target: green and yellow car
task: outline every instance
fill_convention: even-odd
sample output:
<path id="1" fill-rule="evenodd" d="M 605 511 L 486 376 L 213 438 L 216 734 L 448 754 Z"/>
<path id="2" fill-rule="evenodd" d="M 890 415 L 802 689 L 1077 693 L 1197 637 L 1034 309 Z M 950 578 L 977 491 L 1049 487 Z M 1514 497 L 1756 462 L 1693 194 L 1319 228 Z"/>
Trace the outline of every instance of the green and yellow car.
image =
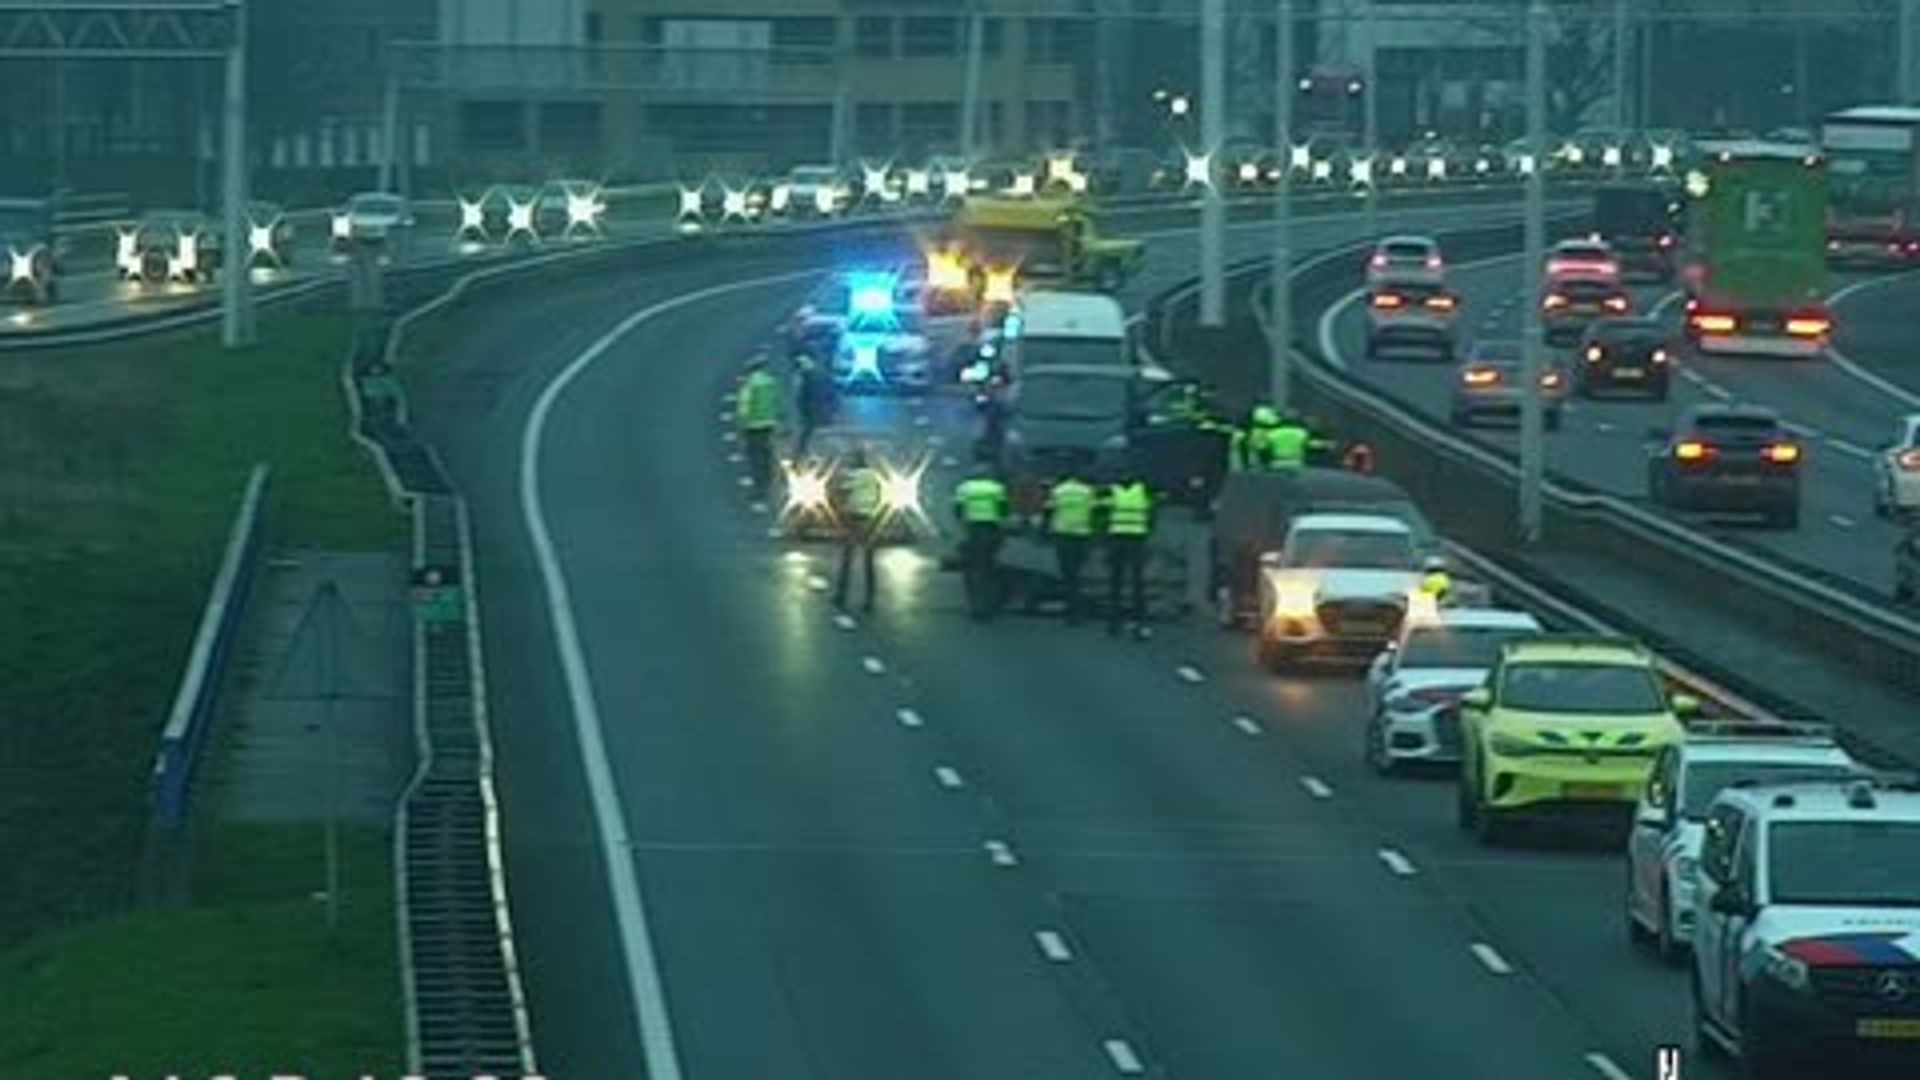
<path id="1" fill-rule="evenodd" d="M 1605 636 L 1548 635 L 1506 644 L 1483 685 L 1461 697 L 1460 708 L 1463 761 L 1458 792 L 1458 824 L 1493 844 L 1515 820 L 1595 812 L 1626 814 L 1634 805 L 1659 750 L 1683 737 L 1681 718 L 1697 712 L 1698 703 L 1683 696 L 1670 696 L 1648 650 L 1631 640 Z"/>

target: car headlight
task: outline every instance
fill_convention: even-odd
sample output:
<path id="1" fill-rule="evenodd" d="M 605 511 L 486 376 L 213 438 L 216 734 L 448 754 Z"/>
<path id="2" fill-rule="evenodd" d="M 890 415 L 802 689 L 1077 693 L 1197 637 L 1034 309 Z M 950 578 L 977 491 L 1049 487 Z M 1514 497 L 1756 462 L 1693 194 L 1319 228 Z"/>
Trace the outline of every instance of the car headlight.
<path id="1" fill-rule="evenodd" d="M 1317 591 L 1312 583 L 1303 581 L 1281 582 L 1276 589 L 1273 614 L 1281 618 L 1304 619 L 1315 617 L 1318 599 Z"/>
<path id="2" fill-rule="evenodd" d="M 1762 946 L 1762 967 L 1766 974 L 1784 986 L 1797 991 L 1806 989 L 1809 984 L 1808 966 L 1804 961 L 1789 955 L 1770 944 Z"/>
<path id="3" fill-rule="evenodd" d="M 1496 732 L 1488 737 L 1488 749 L 1494 754 L 1506 757 L 1525 757 L 1541 752 L 1541 748 L 1533 742 L 1508 734 Z"/>

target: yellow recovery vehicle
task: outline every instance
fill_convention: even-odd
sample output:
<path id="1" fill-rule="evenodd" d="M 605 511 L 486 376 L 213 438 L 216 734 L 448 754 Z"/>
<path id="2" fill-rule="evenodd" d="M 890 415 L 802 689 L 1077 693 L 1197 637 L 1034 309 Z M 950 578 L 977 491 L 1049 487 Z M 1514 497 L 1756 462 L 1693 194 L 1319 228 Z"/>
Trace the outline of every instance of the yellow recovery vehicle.
<path id="1" fill-rule="evenodd" d="M 963 276 L 985 303 L 1011 302 L 1014 284 L 1048 284 L 1116 291 L 1137 270 L 1145 255 L 1142 241 L 1100 236 L 1092 211 L 1081 201 L 1059 198 L 968 198 L 957 211 L 942 241 L 930 256 L 930 284 L 954 283 Z"/>

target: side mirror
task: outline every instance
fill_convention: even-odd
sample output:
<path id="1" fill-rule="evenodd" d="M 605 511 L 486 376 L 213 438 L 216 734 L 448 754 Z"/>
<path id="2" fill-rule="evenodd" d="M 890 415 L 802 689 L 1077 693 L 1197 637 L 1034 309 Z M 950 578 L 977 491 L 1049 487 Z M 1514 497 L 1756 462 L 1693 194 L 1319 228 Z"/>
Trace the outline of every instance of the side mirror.
<path id="1" fill-rule="evenodd" d="M 1478 711 L 1484 711 L 1491 707 L 1493 700 L 1491 691 L 1483 686 L 1470 690 L 1460 698 L 1460 703 L 1463 708 Z"/>
<path id="2" fill-rule="evenodd" d="M 1675 694 L 1670 697 L 1670 707 L 1677 718 L 1698 718 L 1701 713 L 1701 702 L 1695 697 L 1685 694 Z"/>

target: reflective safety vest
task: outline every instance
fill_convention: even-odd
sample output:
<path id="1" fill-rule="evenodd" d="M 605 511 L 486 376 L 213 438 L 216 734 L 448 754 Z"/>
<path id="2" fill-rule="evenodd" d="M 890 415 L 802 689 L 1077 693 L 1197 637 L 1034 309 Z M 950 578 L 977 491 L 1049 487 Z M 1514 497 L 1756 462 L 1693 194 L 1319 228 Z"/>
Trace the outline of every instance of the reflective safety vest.
<path id="1" fill-rule="evenodd" d="M 1087 537 L 1093 532 L 1093 515 L 1098 496 L 1094 488 L 1076 479 L 1068 478 L 1057 483 L 1048 494 L 1047 507 L 1050 512 L 1049 530 L 1053 535 L 1069 537 Z"/>
<path id="2" fill-rule="evenodd" d="M 754 372 L 747 377 L 739 389 L 736 405 L 736 418 L 739 428 L 748 431 L 771 430 L 777 426 L 779 415 L 778 384 L 770 374 L 763 370 Z"/>
<path id="3" fill-rule="evenodd" d="M 961 482 L 955 490 L 955 504 L 961 521 L 967 525 L 984 524 L 997 525 L 1003 522 L 1007 513 L 1008 495 L 1005 485 L 997 479 L 989 477 L 973 477 Z"/>
<path id="4" fill-rule="evenodd" d="M 1437 600 L 1443 599 L 1451 591 L 1451 577 L 1446 571 L 1431 571 L 1424 575 L 1421 582 L 1421 591 L 1433 597 Z"/>
<path id="5" fill-rule="evenodd" d="M 882 481 L 878 473 L 870 467 L 855 467 L 847 471 L 842 478 L 842 499 L 845 512 L 852 517 L 862 519 L 871 518 L 878 515 L 882 509 L 883 499 Z"/>
<path id="6" fill-rule="evenodd" d="M 1284 424 L 1265 432 L 1266 459 L 1269 467 L 1279 470 L 1298 470 L 1305 466 L 1309 445 L 1313 441 L 1308 429 L 1297 424 Z"/>
<path id="7" fill-rule="evenodd" d="M 1153 502 L 1151 493 L 1144 483 L 1113 485 L 1108 494 L 1108 534 L 1114 536 L 1131 536 L 1144 537 L 1150 532 Z"/>

